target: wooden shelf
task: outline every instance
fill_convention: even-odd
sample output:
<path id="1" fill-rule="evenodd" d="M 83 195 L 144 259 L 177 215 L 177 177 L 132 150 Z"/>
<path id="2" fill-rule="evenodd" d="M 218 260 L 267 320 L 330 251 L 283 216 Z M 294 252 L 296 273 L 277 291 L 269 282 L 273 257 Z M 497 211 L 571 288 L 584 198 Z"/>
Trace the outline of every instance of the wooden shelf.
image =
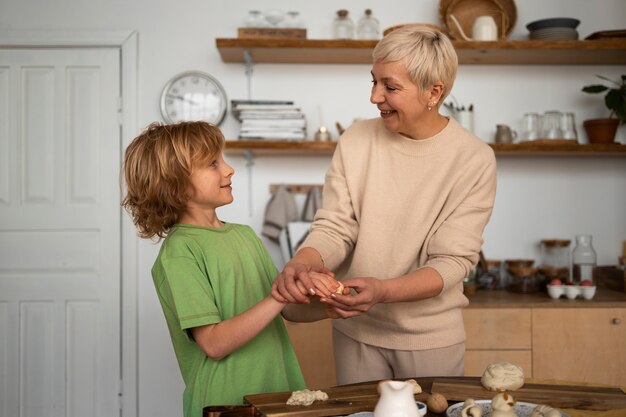
<path id="1" fill-rule="evenodd" d="M 490 144 L 497 156 L 581 156 L 626 157 L 626 145 L 616 144 L 544 144 L 522 143 L 520 144 Z M 337 142 L 288 141 L 254 140 L 250 141 L 238 140 L 230 140 L 226 142 L 225 154 L 230 155 L 242 155 L 249 151 L 254 155 L 265 156 L 283 156 L 287 155 L 298 156 L 331 156 L 335 149 Z"/>
<path id="2" fill-rule="evenodd" d="M 626 65 L 626 39 L 604 39 L 581 41 L 568 40 L 556 41 L 519 40 L 486 42 L 462 41 L 453 41 L 459 57 L 459 64 L 480 65 Z M 370 64 L 372 51 L 377 42 L 370 40 L 283 39 L 220 38 L 216 38 L 216 45 L 224 62 L 245 62 L 244 51 L 248 51 L 253 63 L 344 64 Z"/>

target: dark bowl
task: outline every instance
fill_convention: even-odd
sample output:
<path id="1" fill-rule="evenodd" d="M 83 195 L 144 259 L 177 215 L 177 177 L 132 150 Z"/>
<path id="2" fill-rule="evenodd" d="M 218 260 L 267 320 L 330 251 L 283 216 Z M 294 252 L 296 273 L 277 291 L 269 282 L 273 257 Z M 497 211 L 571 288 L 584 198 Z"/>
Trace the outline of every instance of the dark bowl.
<path id="1" fill-rule="evenodd" d="M 579 19 L 569 18 L 549 18 L 547 19 L 537 20 L 526 25 L 527 29 L 530 31 L 547 28 L 552 28 L 556 27 L 576 29 L 580 23 Z"/>

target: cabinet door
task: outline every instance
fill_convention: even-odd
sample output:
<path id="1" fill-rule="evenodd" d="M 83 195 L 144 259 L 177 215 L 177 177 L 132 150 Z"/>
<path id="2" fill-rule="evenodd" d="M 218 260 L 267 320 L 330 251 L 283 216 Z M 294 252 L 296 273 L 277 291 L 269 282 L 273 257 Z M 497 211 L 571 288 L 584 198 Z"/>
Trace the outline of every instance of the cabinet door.
<path id="1" fill-rule="evenodd" d="M 526 376 L 531 378 L 532 374 L 531 333 L 531 311 L 527 308 L 469 308 L 464 310 L 464 319 L 466 334 L 465 376 L 481 376 L 488 364 L 505 361 L 513 363 L 522 367 Z"/>
<path id="2" fill-rule="evenodd" d="M 308 388 L 311 389 L 319 389 L 331 387 L 336 385 L 336 378 L 335 367 L 332 344 L 332 324 L 331 320 L 321 320 L 321 321 L 309 323 L 298 323 L 285 321 L 286 326 L 297 356 Z"/>
<path id="3" fill-rule="evenodd" d="M 533 309 L 533 377 L 540 378 L 618 385 L 626 385 L 626 308 L 583 308 L 577 309 L 569 308 L 567 309 Z"/>

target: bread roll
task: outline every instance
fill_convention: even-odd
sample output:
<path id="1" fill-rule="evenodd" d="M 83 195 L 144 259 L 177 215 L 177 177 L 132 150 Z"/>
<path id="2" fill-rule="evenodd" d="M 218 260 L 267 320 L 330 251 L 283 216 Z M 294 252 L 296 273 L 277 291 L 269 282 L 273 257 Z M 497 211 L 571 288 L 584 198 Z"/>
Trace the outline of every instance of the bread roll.
<path id="1" fill-rule="evenodd" d="M 492 363 L 487 367 L 482 376 L 481 381 L 482 384 L 486 389 L 499 392 L 506 391 L 513 391 L 521 388 L 524 384 L 524 374 L 522 368 L 514 364 L 507 362 Z"/>

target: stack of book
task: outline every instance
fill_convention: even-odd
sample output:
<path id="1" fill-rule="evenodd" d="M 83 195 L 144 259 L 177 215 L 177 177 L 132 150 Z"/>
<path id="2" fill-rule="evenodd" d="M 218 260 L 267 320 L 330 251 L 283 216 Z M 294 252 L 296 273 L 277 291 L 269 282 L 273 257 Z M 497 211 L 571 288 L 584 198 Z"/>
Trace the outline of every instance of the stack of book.
<path id="1" fill-rule="evenodd" d="M 256 139 L 281 140 L 306 140 L 306 120 L 304 115 L 300 109 L 294 106 L 293 101 L 271 100 L 231 100 L 231 109 L 232 113 L 237 120 L 241 122 L 240 128 L 239 139 L 248 140 Z"/>

